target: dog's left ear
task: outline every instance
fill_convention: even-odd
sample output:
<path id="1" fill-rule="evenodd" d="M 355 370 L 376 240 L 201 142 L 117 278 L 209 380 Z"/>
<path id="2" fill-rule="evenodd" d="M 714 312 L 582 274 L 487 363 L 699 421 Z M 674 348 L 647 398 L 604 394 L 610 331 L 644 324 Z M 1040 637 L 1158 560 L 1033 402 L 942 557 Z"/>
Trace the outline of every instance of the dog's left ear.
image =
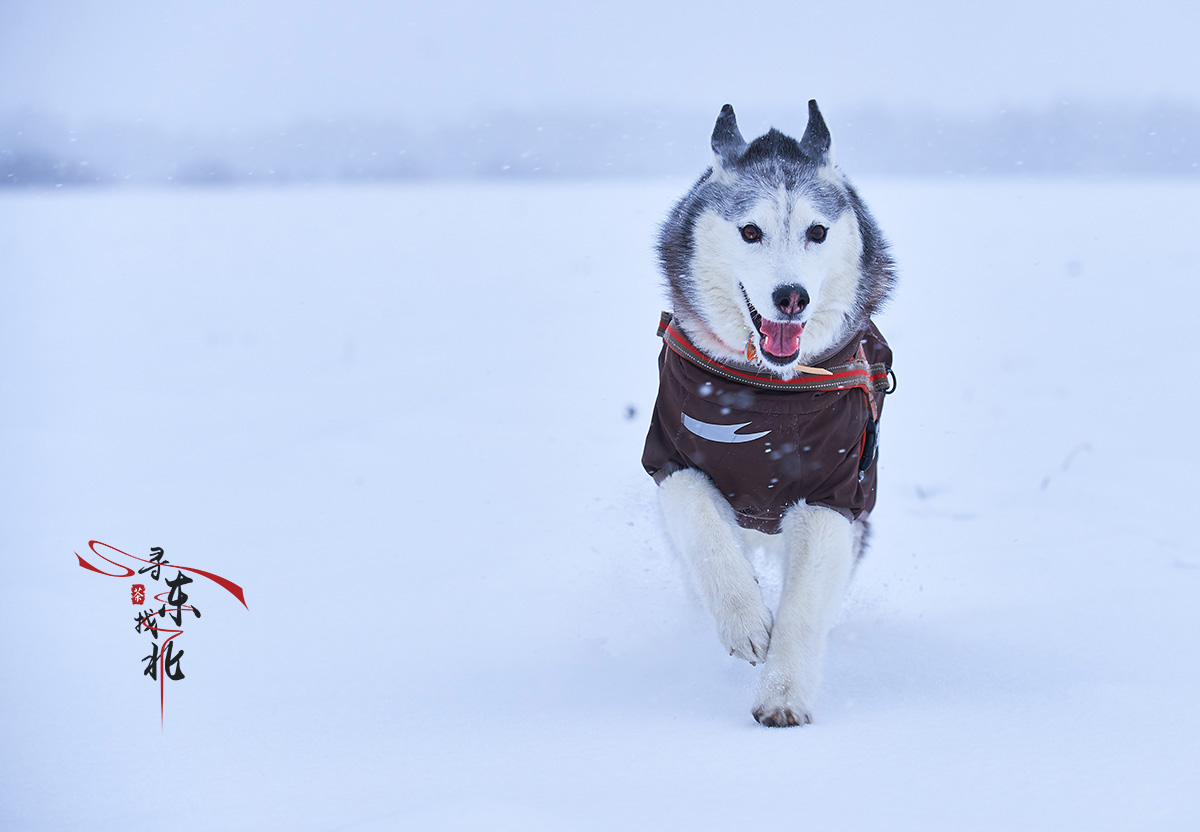
<path id="1" fill-rule="evenodd" d="M 817 166 L 822 167 L 832 164 L 831 147 L 831 135 L 815 100 L 810 100 L 808 104 L 809 110 L 809 120 L 805 131 L 799 143 L 801 152 Z"/>
<path id="2" fill-rule="evenodd" d="M 722 109 L 715 125 L 711 140 L 711 146 L 714 153 L 713 166 L 714 175 L 720 179 L 741 157 L 748 147 L 739 130 L 732 105 L 726 104 Z"/>

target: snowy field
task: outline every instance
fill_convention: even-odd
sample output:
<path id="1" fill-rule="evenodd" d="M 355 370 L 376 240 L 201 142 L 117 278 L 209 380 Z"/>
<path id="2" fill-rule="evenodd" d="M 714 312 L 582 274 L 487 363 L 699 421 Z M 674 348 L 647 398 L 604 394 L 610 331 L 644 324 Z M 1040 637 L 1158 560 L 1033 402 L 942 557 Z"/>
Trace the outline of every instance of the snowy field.
<path id="1" fill-rule="evenodd" d="M 1164 182 L 1072 183 L 1003 180 L 992 183 L 862 181 L 857 184 L 893 243 L 902 278 L 896 302 L 878 322 L 895 350 L 899 388 L 884 413 L 877 534 L 834 631 L 814 726 L 765 730 L 751 719 L 756 669 L 725 656 L 662 533 L 653 484 L 638 465 L 655 389 L 660 290 L 651 250 L 657 222 L 687 182 L 209 191 L 28 192 L 0 194 L 0 460 L 4 507 L 0 520 L 0 829 L 409 830 L 471 829 L 1172 830 L 1199 826 L 1200 557 L 1193 532 L 1196 390 L 1191 373 L 1198 289 L 1200 186 Z M 75 565 L 92 538 L 146 557 L 150 547 L 243 585 L 249 611 L 209 584 L 194 588 L 203 615 L 183 635 L 185 681 L 166 683 L 165 724 L 160 731 L 157 685 L 140 674 L 148 640 L 134 631 L 128 581 L 102 578 Z M 767 595 L 778 592 L 777 566 L 758 562 Z"/>

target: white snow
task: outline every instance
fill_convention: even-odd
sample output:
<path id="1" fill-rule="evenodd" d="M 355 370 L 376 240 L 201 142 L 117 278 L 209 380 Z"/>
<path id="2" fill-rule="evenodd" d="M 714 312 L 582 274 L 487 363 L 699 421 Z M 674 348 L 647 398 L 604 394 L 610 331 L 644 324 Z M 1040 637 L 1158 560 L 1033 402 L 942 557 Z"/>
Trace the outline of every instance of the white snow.
<path id="1" fill-rule="evenodd" d="M 1194 542 L 1195 382 L 1199 186 L 1165 182 L 859 182 L 902 266 L 898 300 L 878 322 L 895 350 L 899 389 L 885 407 L 875 539 L 834 632 L 814 726 L 764 730 L 750 716 L 756 670 L 724 655 L 663 536 L 652 483 L 638 464 L 656 384 L 656 325 L 662 304 L 652 249 L 656 224 L 686 182 L 286 190 L 9 193 L 0 198 L 0 460 L 4 509 L 0 516 L 0 829 L 15 830 L 150 828 L 334 830 L 451 829 L 1186 829 L 1198 824 L 1200 555 Z M 165 724 L 160 732 L 156 685 L 140 675 L 147 640 L 134 632 L 127 582 L 82 571 L 74 560 L 93 537 L 145 557 L 150 547 L 243 585 L 249 612 L 210 584 L 195 587 L 202 616 L 180 637 L 186 680 L 167 683 Z M 778 595 L 778 569 L 757 558 L 768 600 Z"/>

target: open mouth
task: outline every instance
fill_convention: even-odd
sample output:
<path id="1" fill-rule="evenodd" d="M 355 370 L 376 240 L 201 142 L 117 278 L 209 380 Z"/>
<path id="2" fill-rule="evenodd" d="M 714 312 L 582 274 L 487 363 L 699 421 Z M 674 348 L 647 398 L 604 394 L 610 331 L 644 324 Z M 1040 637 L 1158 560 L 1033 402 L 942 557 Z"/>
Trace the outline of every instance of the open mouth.
<path id="1" fill-rule="evenodd" d="M 747 305 L 753 324 L 760 334 L 761 353 L 772 363 L 782 366 L 792 363 L 799 355 L 799 340 L 804 328 L 801 322 L 779 322 L 763 318 L 750 301 L 744 287 L 740 287 Z"/>

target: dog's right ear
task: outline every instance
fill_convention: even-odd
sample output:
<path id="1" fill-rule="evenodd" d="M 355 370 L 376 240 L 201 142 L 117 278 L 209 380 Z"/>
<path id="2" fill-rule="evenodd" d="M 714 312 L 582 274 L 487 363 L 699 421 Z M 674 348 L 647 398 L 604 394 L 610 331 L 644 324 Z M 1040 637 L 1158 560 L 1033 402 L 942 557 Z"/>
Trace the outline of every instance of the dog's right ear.
<path id="1" fill-rule="evenodd" d="M 714 153 L 713 168 L 714 178 L 722 179 L 745 152 L 748 146 L 738 128 L 734 111 L 731 105 L 725 104 L 717 119 L 711 139 L 711 146 Z"/>
<path id="2" fill-rule="evenodd" d="M 816 100 L 810 100 L 808 104 L 809 118 L 808 124 L 799 144 L 801 152 L 818 167 L 827 167 L 832 164 L 831 145 L 831 138 L 830 133 L 817 104 Z"/>

